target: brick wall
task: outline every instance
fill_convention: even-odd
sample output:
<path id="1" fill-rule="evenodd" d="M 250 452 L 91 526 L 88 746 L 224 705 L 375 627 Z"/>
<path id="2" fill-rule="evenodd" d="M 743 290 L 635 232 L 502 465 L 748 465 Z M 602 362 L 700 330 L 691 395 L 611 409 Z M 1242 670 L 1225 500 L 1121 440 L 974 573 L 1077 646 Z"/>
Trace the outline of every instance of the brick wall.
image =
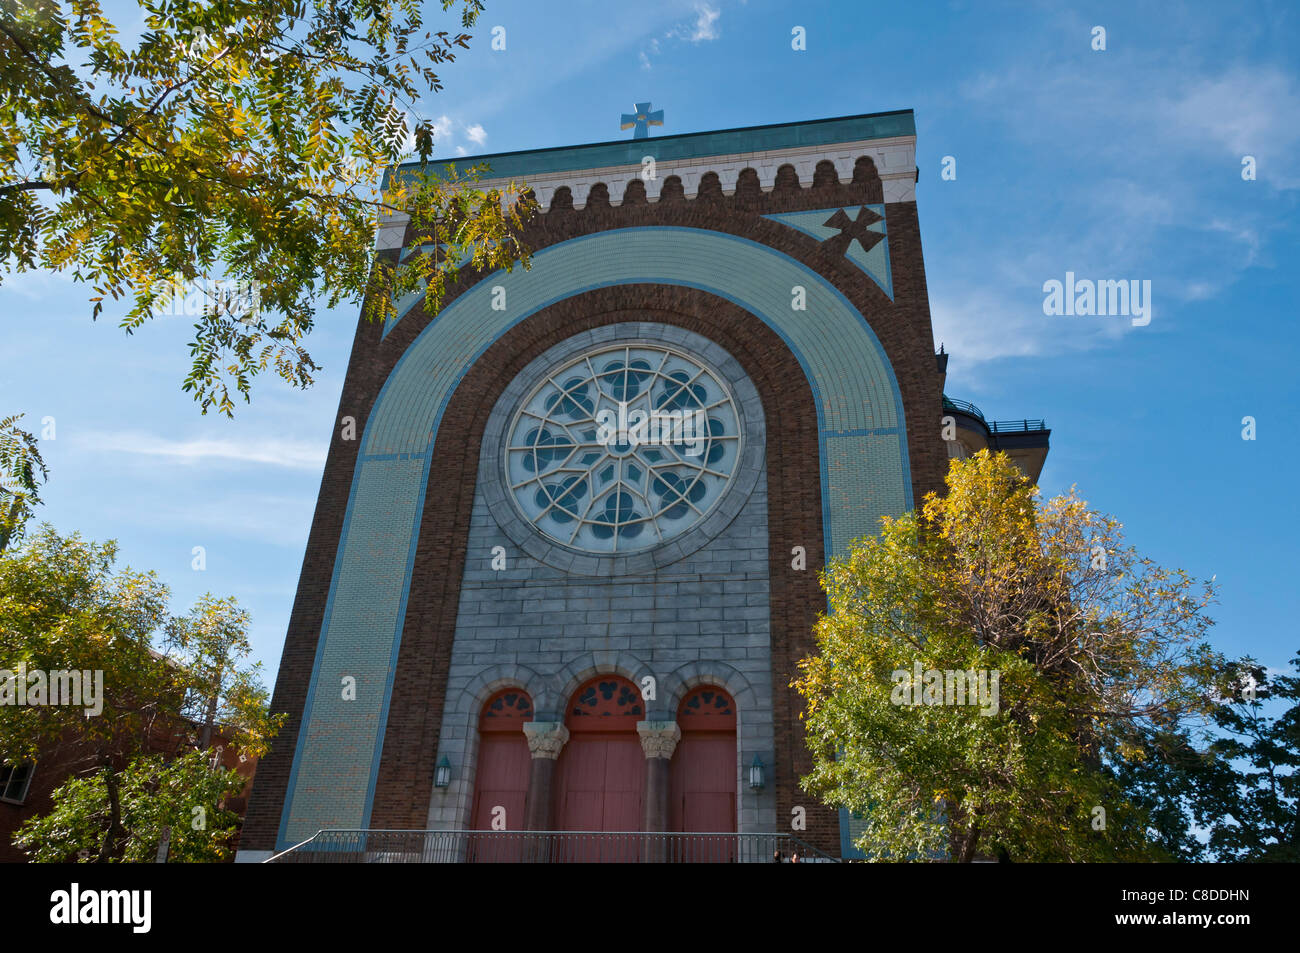
<path id="1" fill-rule="evenodd" d="M 488 414 L 505 385 L 542 351 L 581 330 L 627 320 L 650 320 L 687 329 L 715 341 L 737 359 L 761 396 L 767 425 L 768 548 L 771 571 L 770 633 L 775 759 L 771 772 L 778 817 L 788 817 L 791 805 L 807 803 L 795 780 L 808 769 L 796 697 L 788 687 L 797 659 L 811 650 L 811 625 L 826 603 L 815 582 L 824 549 L 816 410 L 803 370 L 780 338 L 759 319 L 726 301 L 696 289 L 661 285 L 624 285 L 575 295 L 529 317 L 504 334 L 466 374 L 452 397 L 434 445 L 436 491 L 426 493 L 414 568 L 388 718 L 370 826 L 419 828 L 426 823 L 469 538 L 480 446 Z M 730 233 L 768 245 L 822 273 L 863 314 L 883 346 L 902 394 L 912 493 L 915 500 L 941 486 L 946 454 L 939 435 L 940 397 L 915 202 L 885 204 L 894 296 L 892 302 L 866 274 L 807 235 L 760 217 L 764 213 L 881 202 L 881 186 L 870 160 L 864 158 L 856 164 L 852 183 L 840 183 L 829 163 L 819 165 L 811 185 L 801 186 L 791 169 L 782 170 L 771 193 L 759 189 L 756 176 L 740 175 L 735 195 L 725 197 L 715 178 L 703 177 L 698 198 L 688 202 L 668 178 L 657 202 L 648 203 L 636 179 L 622 189 L 623 204 L 610 205 L 608 191 L 593 187 L 584 210 L 574 211 L 567 191 L 559 188 L 547 213 L 536 217 L 522 239 L 533 250 L 611 228 L 669 225 Z M 360 440 L 342 441 L 337 419 L 275 690 L 274 708 L 291 716 L 273 753 L 259 767 L 243 836 L 245 849 L 270 849 L 274 843 Z M 383 337 L 377 325 L 359 322 L 339 411 L 362 424 L 396 361 L 432 319 L 418 306 Z M 808 838 L 820 847 L 838 849 L 835 812 L 810 809 Z M 808 550 L 807 572 L 788 569 L 794 544 Z M 450 290 L 452 300 L 481 278 L 468 270 Z"/>

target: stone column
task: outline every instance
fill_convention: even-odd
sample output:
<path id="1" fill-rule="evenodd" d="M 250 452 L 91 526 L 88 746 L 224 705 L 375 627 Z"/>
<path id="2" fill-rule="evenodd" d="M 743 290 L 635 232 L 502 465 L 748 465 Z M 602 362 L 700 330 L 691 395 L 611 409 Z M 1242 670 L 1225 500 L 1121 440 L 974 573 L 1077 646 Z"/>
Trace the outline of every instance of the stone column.
<path id="1" fill-rule="evenodd" d="M 542 722 L 534 721 L 524 723 L 523 727 L 532 759 L 531 763 L 526 822 L 525 830 L 550 830 L 552 826 L 553 808 L 553 782 L 556 760 L 569 737 L 569 731 L 562 722 Z"/>
<path id="2" fill-rule="evenodd" d="M 675 721 L 642 721 L 637 724 L 637 729 L 646 759 L 646 784 L 644 798 L 644 831 L 650 833 L 667 831 L 669 816 L 669 764 L 681 735 L 680 729 Z M 667 858 L 664 850 L 666 843 L 661 839 L 647 839 L 646 861 L 662 861 Z"/>

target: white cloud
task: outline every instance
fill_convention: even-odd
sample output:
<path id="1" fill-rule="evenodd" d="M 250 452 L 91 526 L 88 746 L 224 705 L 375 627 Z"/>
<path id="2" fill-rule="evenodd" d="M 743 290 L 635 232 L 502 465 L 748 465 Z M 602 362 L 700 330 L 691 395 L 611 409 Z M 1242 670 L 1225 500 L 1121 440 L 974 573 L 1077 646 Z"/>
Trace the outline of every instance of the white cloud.
<path id="1" fill-rule="evenodd" d="M 1246 249 L 1244 261 L 1239 265 L 1243 269 L 1255 264 L 1259 257 L 1262 243 L 1260 236 L 1254 228 L 1234 222 L 1215 219 L 1202 226 L 1208 231 L 1226 234 Z"/>
<path id="2" fill-rule="evenodd" d="M 974 365 L 1002 358 L 1024 358 L 1084 351 L 1116 341 L 1132 327 L 1127 317 L 1073 317 L 1044 315 L 1042 309 L 1043 295 L 1039 289 L 1027 288 L 1020 292 L 976 286 L 954 281 L 933 288 L 930 303 L 934 340 L 949 352 L 965 376 Z"/>
<path id="3" fill-rule="evenodd" d="M 319 470 L 324 464 L 327 449 L 324 445 L 297 440 L 267 439 L 240 440 L 201 438 L 177 441 L 138 432 L 108 432 L 86 436 L 79 443 L 89 449 L 103 452 L 166 458 L 187 466 L 209 461 L 222 461 L 273 466 L 303 470 Z"/>
<path id="4" fill-rule="evenodd" d="M 1237 160 L 1246 155 L 1255 155 L 1260 164 L 1259 179 L 1284 189 L 1300 188 L 1300 179 L 1295 175 L 1293 157 L 1300 144 L 1300 92 L 1296 78 L 1273 67 L 1238 66 L 1212 78 L 1203 79 L 1189 87 L 1184 84 L 1165 94 L 1162 106 L 1155 115 L 1163 117 L 1166 135 L 1205 142 L 1218 147 L 1222 154 Z"/>
<path id="5" fill-rule="evenodd" d="M 458 137 L 476 146 L 483 146 L 489 136 L 481 123 L 466 124 L 444 114 L 431 121 L 432 130 L 435 142 L 435 153 L 443 155 L 453 150 L 456 156 L 465 156 L 469 154 L 465 144 L 453 144 Z"/>
<path id="6" fill-rule="evenodd" d="M 663 32 L 694 6 L 682 0 L 666 0 L 655 4 L 605 4 L 600 15 L 584 25 L 583 42 L 567 46 L 562 57 L 554 57 L 545 44 L 526 44 L 512 50 L 511 59 L 515 66 L 511 75 L 528 75 L 533 81 L 530 87 L 531 94 L 538 97 L 557 86 L 584 76 L 605 63 L 622 64 L 642 45 L 646 36 Z M 484 117 L 505 115 L 518 104 L 518 86 L 507 81 L 470 87 L 459 104 L 466 114 Z"/>
<path id="7" fill-rule="evenodd" d="M 449 138 L 453 135 L 454 124 L 453 120 L 445 114 L 440 116 L 432 122 L 432 130 L 435 140 L 439 138 Z"/>
<path id="8" fill-rule="evenodd" d="M 212 545 L 207 540 L 226 538 L 242 539 L 299 549 L 305 544 L 314 508 L 314 501 L 310 495 L 295 497 L 254 494 L 171 498 L 165 495 L 132 507 L 134 501 L 123 501 L 101 512 L 116 525 L 130 525 L 145 522 L 191 535 L 199 534 L 198 545 Z M 240 595 L 256 592 L 257 588 L 240 585 Z M 173 485 L 167 491 L 174 497 L 178 489 Z M 267 592 L 283 591 L 279 586 Z"/>
<path id="9" fill-rule="evenodd" d="M 10 271 L 2 275 L 3 281 L 0 285 L 0 293 L 8 291 L 31 300 L 41 300 L 46 298 L 59 286 L 75 286 L 71 270 L 54 272 L 43 269 L 22 271 Z M 12 268 L 12 261 L 6 264 Z"/>
<path id="10" fill-rule="evenodd" d="M 1035 63 L 1021 63 L 974 76 L 958 88 L 963 97 L 1004 121 L 1017 136 L 1034 143 L 1085 142 L 1095 154 L 1110 154 L 1131 163 L 1146 162 L 1167 166 L 1171 160 L 1207 155 L 1216 161 L 1225 160 L 1225 176 L 1239 177 L 1241 156 L 1254 155 L 1259 161 L 1258 179 L 1281 189 L 1300 188 L 1292 157 L 1300 145 L 1300 125 L 1293 120 L 1300 112 L 1300 81 L 1270 65 L 1239 64 L 1226 66 L 1198 80 L 1191 77 L 1186 63 L 1180 60 L 1125 63 L 1121 68 L 1105 70 L 1062 69 L 1057 59 Z"/>
<path id="11" fill-rule="evenodd" d="M 658 38 L 652 37 L 648 43 L 647 49 L 639 52 L 639 58 L 642 68 L 646 70 L 652 69 L 652 62 L 649 57 L 652 55 L 658 56 L 661 48 L 660 43 Z"/>
<path id="12" fill-rule="evenodd" d="M 695 5 L 695 19 L 693 23 L 680 24 L 664 36 L 671 38 L 683 39 L 696 44 L 717 39 L 720 35 L 717 25 L 721 15 L 720 9 L 713 7 L 706 3 L 700 3 Z"/>
<path id="13" fill-rule="evenodd" d="M 1003 215 L 1030 228 L 1002 227 L 994 249 L 959 236 L 937 240 L 943 256 L 926 255 L 937 266 L 931 288 L 934 331 L 962 365 L 1008 357 L 1058 355 L 1111 345 L 1129 333 L 1158 333 L 1183 305 L 1227 297 L 1249 267 L 1274 267 L 1268 236 L 1285 223 L 1266 205 L 1233 198 L 1256 190 L 1300 188 L 1292 157 L 1300 146 L 1300 82 L 1267 64 L 1214 62 L 1197 71 L 1182 57 L 1117 59 L 1100 70 L 1086 57 L 1080 67 L 1046 56 L 994 64 L 959 85 L 962 107 L 1001 125 L 1015 152 L 1018 176 L 1002 169 L 985 179 L 989 197 L 1011 188 L 1010 207 L 980 206 L 990 222 Z M 1151 279 L 1154 302 L 1152 327 L 1134 330 L 1121 318 L 1048 318 L 1040 312 L 1042 282 L 1062 278 L 1067 270 L 1090 279 Z M 1249 154 L 1259 159 L 1259 183 L 1240 181 L 1240 158 Z"/>
<path id="14" fill-rule="evenodd" d="M 697 7 L 697 18 L 693 32 L 690 37 L 692 42 L 710 41 L 718 38 L 719 34 L 715 26 L 721 15 L 721 11 L 706 4 L 702 4 Z"/>

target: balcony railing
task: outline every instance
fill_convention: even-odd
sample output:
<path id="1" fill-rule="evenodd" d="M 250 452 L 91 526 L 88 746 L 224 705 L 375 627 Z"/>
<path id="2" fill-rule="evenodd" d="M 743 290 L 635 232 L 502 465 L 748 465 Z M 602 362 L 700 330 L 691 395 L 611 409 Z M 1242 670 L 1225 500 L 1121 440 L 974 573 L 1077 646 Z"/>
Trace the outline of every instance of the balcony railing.
<path id="1" fill-rule="evenodd" d="M 991 433 L 1005 434 L 1010 433 L 1033 432 L 1044 431 L 1048 429 L 1044 419 L 1026 419 L 1022 420 L 985 422 Z"/>
<path id="2" fill-rule="evenodd" d="M 957 400 L 944 395 L 943 398 L 943 405 L 945 410 L 956 410 L 977 418 L 981 421 L 985 420 L 983 413 L 976 405 L 967 401 Z"/>
<path id="3" fill-rule="evenodd" d="M 773 862 L 778 851 L 785 862 L 796 856 L 802 862 L 840 862 L 835 858 L 786 833 L 652 833 L 632 832 L 327 830 L 267 860 L 272 863 L 566 863 L 596 862 L 617 863 L 742 863 Z"/>
<path id="4" fill-rule="evenodd" d="M 1048 430 L 1044 419 L 1027 419 L 1003 421 L 988 421 L 980 409 L 972 403 L 955 399 L 943 395 L 943 406 L 945 411 L 956 411 L 978 419 L 993 434 L 1028 433 Z"/>

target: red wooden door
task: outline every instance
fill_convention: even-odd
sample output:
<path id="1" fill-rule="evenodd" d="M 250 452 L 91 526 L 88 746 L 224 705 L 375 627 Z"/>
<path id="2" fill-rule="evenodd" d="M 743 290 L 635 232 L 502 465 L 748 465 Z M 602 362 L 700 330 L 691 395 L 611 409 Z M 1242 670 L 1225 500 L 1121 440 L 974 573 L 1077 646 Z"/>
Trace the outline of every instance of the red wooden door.
<path id="1" fill-rule="evenodd" d="M 645 776 L 645 760 L 638 738 L 598 734 L 589 737 L 573 736 L 565 748 L 562 785 L 563 797 L 560 813 L 562 829 L 570 831 L 639 831 L 642 823 Z"/>
<path id="2" fill-rule="evenodd" d="M 521 731 L 519 735 L 485 734 L 481 737 L 472 826 L 472 830 L 493 830 L 494 808 L 504 808 L 504 830 L 521 831 L 525 825 L 525 810 L 531 760 L 526 740 Z"/>
<path id="3" fill-rule="evenodd" d="M 517 689 L 508 689 L 492 697 L 484 707 L 479 726 L 479 749 L 470 830 L 493 831 L 495 820 L 497 829 L 519 831 L 525 827 L 527 794 L 530 780 L 531 758 L 521 725 L 532 718 L 531 703 L 527 694 Z M 521 838 L 501 835 L 475 838 L 470 845 L 470 859 L 478 861 L 516 861 L 521 859 Z"/>
<path id="4" fill-rule="evenodd" d="M 675 753 L 672 768 L 674 817 L 670 819 L 673 830 L 687 832 L 735 832 L 737 821 L 736 802 L 737 780 L 735 734 L 706 734 L 685 732 Z"/>
<path id="5" fill-rule="evenodd" d="M 678 721 L 682 734 L 670 766 L 670 829 L 677 832 L 730 834 L 737 831 L 737 776 L 736 719 L 734 702 L 726 692 L 713 686 L 702 686 L 689 693 L 679 708 Z M 682 859 L 724 861 L 734 859 L 734 838 L 722 837 L 714 839 L 691 839 L 681 846 Z"/>
<path id="6" fill-rule="evenodd" d="M 566 722 L 571 733 L 557 767 L 558 814 L 560 830 L 580 832 L 640 832 L 644 814 L 645 761 L 635 724 L 644 717 L 641 696 L 629 681 L 615 676 L 605 676 L 581 686 L 570 702 Z M 574 837 L 566 842 L 563 859 L 574 861 L 636 861 L 640 852 L 639 838 Z"/>

